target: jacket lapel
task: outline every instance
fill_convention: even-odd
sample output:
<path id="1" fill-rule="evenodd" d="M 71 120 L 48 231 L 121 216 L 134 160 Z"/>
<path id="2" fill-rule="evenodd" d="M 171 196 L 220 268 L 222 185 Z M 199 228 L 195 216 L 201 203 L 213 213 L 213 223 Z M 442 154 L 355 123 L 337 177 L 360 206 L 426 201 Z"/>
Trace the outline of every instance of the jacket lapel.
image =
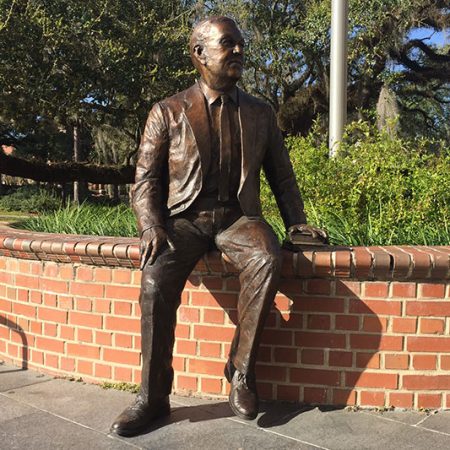
<path id="1" fill-rule="evenodd" d="M 245 180 L 247 177 L 251 163 L 255 147 L 256 135 L 256 129 L 257 114 L 253 111 L 251 97 L 241 90 L 239 88 L 239 117 L 241 132 L 241 175 L 239 191 L 241 191 Z"/>
<path id="2" fill-rule="evenodd" d="M 211 142 L 209 120 L 206 108 L 205 99 L 197 83 L 186 91 L 185 100 L 185 115 L 190 126 L 196 142 L 200 157 L 202 174 L 204 176 L 208 170 L 210 162 L 210 152 Z"/>

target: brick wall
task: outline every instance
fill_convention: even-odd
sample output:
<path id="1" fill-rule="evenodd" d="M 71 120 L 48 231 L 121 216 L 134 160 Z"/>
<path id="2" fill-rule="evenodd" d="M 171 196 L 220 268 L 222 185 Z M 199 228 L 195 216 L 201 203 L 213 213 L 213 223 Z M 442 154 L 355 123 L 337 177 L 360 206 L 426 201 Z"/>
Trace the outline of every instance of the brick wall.
<path id="1" fill-rule="evenodd" d="M 450 247 L 382 247 L 345 249 L 331 248 L 297 253 L 285 252 L 282 282 L 264 332 L 257 369 L 260 395 L 265 398 L 321 404 L 352 404 L 364 406 L 393 406 L 405 408 L 450 408 Z M 0 229 L 0 360 L 60 376 L 81 377 L 87 381 L 100 382 L 106 380 L 140 382 L 139 290 L 140 272 L 136 269 L 138 253 L 137 242 L 133 239 L 37 234 Z M 226 396 L 228 386 L 222 374 L 234 328 L 239 283 L 233 268 L 218 253 L 211 253 L 201 261 L 187 283 L 179 309 L 174 364 L 176 373 L 174 389 L 178 392 Z"/>

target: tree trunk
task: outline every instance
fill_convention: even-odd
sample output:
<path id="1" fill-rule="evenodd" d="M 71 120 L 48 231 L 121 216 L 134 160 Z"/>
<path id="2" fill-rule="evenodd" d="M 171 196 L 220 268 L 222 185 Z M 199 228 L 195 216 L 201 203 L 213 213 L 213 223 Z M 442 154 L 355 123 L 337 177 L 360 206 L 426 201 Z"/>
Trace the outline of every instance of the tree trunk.
<path id="1" fill-rule="evenodd" d="M 77 164 L 80 160 L 80 140 L 78 122 L 73 126 L 73 161 Z M 74 181 L 73 186 L 73 200 L 74 204 L 79 205 L 80 203 L 80 181 Z"/>

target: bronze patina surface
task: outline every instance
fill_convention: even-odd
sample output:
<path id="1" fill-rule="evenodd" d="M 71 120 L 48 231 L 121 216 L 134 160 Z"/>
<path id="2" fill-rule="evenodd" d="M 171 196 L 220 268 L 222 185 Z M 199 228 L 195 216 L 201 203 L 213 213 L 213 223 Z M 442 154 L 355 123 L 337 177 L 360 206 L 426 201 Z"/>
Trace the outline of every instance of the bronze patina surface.
<path id="1" fill-rule="evenodd" d="M 303 204 L 286 148 L 273 111 L 269 105 L 239 89 L 236 85 L 242 74 L 244 61 L 244 40 L 234 21 L 226 17 L 214 17 L 201 22 L 194 28 L 190 42 L 191 58 L 200 75 L 199 81 L 188 89 L 158 103 L 150 111 L 141 142 L 132 197 L 141 237 L 141 268 L 143 272 L 140 298 L 142 345 L 142 385 L 135 404 L 124 411 L 112 426 L 112 432 L 128 436 L 144 432 L 154 419 L 171 413 L 168 402 L 173 380 L 172 357 L 177 310 L 186 280 L 202 255 L 215 246 L 229 258 L 238 270 L 241 287 L 238 302 L 238 321 L 224 375 L 231 382 L 230 405 L 234 413 L 243 419 L 253 419 L 257 416 L 258 406 L 254 369 L 261 331 L 277 290 L 281 265 L 281 252 L 276 236 L 262 216 L 259 194 L 260 172 L 263 168 L 277 201 L 286 228 L 316 235 L 325 233 L 306 224 Z"/>

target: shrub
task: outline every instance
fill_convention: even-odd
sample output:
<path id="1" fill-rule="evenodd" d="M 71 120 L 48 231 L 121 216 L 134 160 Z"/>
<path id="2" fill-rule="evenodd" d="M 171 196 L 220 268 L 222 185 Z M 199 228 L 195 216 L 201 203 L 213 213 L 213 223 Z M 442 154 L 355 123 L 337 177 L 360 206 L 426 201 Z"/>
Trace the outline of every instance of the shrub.
<path id="1" fill-rule="evenodd" d="M 40 188 L 35 185 L 29 185 L 25 186 L 22 186 L 11 192 L 0 197 L 0 210 L 7 211 L 14 211 L 29 212 L 33 213 L 54 211 L 62 207 L 62 202 L 55 193 L 50 190 Z"/>
<path id="2" fill-rule="evenodd" d="M 338 157 L 329 160 L 326 144 L 316 144 L 317 136 L 313 133 L 305 137 L 289 137 L 286 141 L 299 185 L 302 193 L 309 222 L 328 229 L 332 243 L 347 245 L 383 245 L 406 244 L 444 245 L 450 243 L 450 150 L 442 146 L 435 152 L 430 151 L 430 142 L 424 141 L 411 142 L 392 138 L 373 129 L 367 123 L 357 122 L 349 126 Z M 279 229 L 281 220 L 277 212 L 275 203 L 265 182 L 262 188 L 264 210 L 267 220 Z"/>

